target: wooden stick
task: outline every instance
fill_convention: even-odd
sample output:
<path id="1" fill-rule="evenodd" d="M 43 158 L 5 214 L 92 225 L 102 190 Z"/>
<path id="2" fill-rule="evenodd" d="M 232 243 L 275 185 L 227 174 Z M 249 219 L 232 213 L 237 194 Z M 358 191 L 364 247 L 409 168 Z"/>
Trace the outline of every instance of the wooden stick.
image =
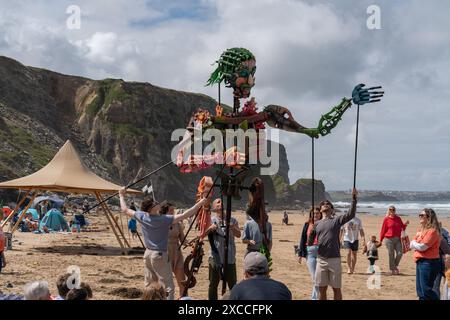
<path id="1" fill-rule="evenodd" d="M 122 229 L 120 227 L 118 223 L 114 217 L 108 206 L 107 207 L 106 202 L 103 202 L 102 204 L 107 212 L 109 212 L 110 215 L 116 227 L 119 231 L 125 243 L 128 247 L 128 248 L 132 248 L 131 247 L 126 238 L 124 234 Z M 100 193 L 99 195 L 101 200 L 102 199 L 103 200 L 101 197 Z"/>
<path id="2" fill-rule="evenodd" d="M 29 203 L 28 204 L 24 209 L 19 217 L 19 218 L 16 223 L 13 227 L 11 231 L 9 232 L 12 234 L 16 231 L 20 223 L 23 219 L 26 214 L 27 211 L 31 206 L 33 202 L 37 195 L 37 192 L 35 192 L 31 198 Z"/>
<path id="3" fill-rule="evenodd" d="M 1 226 L 2 228 L 11 220 L 22 204 L 28 196 L 30 194 L 31 190 L 31 188 L 19 202 L 14 209 L 6 219 L 2 222 Z"/>
<path id="4" fill-rule="evenodd" d="M 120 239 L 120 238 L 115 229 L 110 217 L 109 216 L 107 212 L 104 208 L 103 203 L 102 202 L 102 208 L 110 226 L 121 248 L 123 253 L 126 254 L 126 251 L 122 242 Z M 95 194 L 98 201 L 101 202 L 101 197 L 100 195 L 96 190 Z"/>

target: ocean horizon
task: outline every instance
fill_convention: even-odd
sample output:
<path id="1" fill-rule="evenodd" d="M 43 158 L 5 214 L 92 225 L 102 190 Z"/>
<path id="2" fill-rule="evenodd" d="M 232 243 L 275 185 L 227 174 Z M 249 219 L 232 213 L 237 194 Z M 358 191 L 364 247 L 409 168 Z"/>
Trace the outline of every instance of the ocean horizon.
<path id="1" fill-rule="evenodd" d="M 411 216 L 418 215 L 422 209 L 427 208 L 432 208 L 436 213 L 438 217 L 450 217 L 450 202 L 434 201 L 403 201 L 389 202 L 382 201 L 378 202 L 358 202 L 357 207 L 357 213 L 366 213 L 372 215 L 385 215 L 387 210 L 389 206 L 393 205 L 396 207 L 398 215 L 402 215 Z M 339 201 L 334 203 L 335 208 L 346 209 L 350 207 L 350 202 Z"/>

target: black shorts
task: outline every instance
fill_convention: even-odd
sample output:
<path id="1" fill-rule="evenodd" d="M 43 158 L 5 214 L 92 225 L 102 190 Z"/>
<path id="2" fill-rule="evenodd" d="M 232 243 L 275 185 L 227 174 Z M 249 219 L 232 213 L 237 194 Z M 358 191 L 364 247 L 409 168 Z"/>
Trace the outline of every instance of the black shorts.
<path id="1" fill-rule="evenodd" d="M 348 241 L 344 241 L 343 248 L 346 249 L 350 249 L 350 250 L 355 252 L 358 251 L 359 245 L 359 240 L 356 240 L 352 243 Z"/>

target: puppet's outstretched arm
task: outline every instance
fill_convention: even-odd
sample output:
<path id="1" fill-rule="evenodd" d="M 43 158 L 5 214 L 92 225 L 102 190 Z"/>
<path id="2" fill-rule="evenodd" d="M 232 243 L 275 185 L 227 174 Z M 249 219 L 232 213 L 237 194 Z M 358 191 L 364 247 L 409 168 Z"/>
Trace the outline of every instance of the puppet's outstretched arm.
<path id="1" fill-rule="evenodd" d="M 382 88 L 379 86 L 365 89 L 363 84 L 359 84 L 353 90 L 351 99 L 343 98 L 339 104 L 335 106 L 326 114 L 322 115 L 316 128 L 306 128 L 296 122 L 291 113 L 287 108 L 276 105 L 270 105 L 265 108 L 264 112 L 266 115 L 266 121 L 268 125 L 282 130 L 307 134 L 309 136 L 315 138 L 329 134 L 342 118 L 344 112 L 352 106 L 352 100 L 355 104 L 362 105 L 368 103 L 376 102 L 380 101 L 380 98 L 384 95 L 384 91 L 375 91 Z"/>

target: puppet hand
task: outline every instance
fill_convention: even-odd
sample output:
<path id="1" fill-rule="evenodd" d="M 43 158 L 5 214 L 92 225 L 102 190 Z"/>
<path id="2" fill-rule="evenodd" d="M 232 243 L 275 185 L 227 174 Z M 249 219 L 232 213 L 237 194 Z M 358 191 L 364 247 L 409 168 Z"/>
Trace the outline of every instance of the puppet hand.
<path id="1" fill-rule="evenodd" d="M 379 86 L 368 88 L 364 88 L 366 84 L 359 84 L 353 89 L 352 94 L 352 99 L 355 104 L 362 105 L 367 103 L 371 103 L 380 101 L 380 98 L 384 96 L 384 91 L 373 91 L 380 88 L 381 90 L 381 86 Z"/>

